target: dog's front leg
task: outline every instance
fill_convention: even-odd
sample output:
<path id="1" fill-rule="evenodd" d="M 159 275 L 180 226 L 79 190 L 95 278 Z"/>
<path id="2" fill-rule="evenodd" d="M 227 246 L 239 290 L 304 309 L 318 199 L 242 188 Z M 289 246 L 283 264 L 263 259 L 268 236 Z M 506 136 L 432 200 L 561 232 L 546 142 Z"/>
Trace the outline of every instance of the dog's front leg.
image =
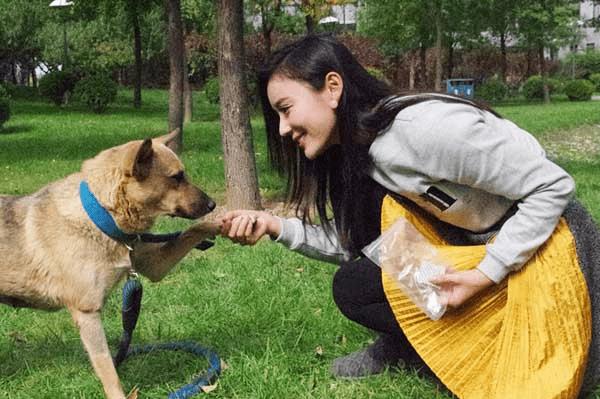
<path id="1" fill-rule="evenodd" d="M 69 309 L 75 323 L 79 330 L 81 339 L 91 361 L 93 367 L 103 386 L 107 398 L 112 399 L 126 399 L 108 347 L 99 311 L 93 312 L 83 312 L 76 309 Z"/>
<path id="2" fill-rule="evenodd" d="M 199 243 L 204 240 L 215 236 L 220 231 L 220 225 L 212 222 L 199 222 L 186 230 L 176 238 L 165 243 L 148 243 L 142 242 L 137 244 L 132 254 L 132 260 L 135 270 L 147 277 L 152 281 L 159 281 L 186 255 Z"/>

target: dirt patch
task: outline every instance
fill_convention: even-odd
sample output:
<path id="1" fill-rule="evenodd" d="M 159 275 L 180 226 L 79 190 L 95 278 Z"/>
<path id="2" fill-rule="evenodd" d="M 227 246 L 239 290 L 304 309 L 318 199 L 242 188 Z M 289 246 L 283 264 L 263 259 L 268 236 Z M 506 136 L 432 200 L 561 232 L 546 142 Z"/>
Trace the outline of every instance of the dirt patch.
<path id="1" fill-rule="evenodd" d="M 540 140 L 540 142 L 547 152 L 547 158 L 561 160 L 593 161 L 600 159 L 600 125 L 591 125 L 579 127 L 574 129 L 559 131 L 545 135 Z"/>

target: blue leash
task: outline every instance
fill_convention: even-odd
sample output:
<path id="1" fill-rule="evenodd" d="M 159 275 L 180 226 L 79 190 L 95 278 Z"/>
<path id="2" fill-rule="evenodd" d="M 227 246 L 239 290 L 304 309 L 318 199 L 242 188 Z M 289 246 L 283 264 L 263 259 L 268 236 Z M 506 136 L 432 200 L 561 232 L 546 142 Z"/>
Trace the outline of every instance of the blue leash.
<path id="1" fill-rule="evenodd" d="M 221 371 L 221 363 L 220 359 L 216 353 L 192 341 L 181 341 L 158 344 L 148 344 L 140 346 L 130 347 L 133 331 L 135 329 L 141 308 L 141 301 L 143 290 L 141 283 L 136 279 L 129 279 L 126 283 L 123 289 L 123 301 L 122 308 L 123 330 L 118 352 L 113 358 L 116 368 L 129 357 L 145 353 L 151 353 L 164 350 L 183 351 L 194 354 L 199 357 L 204 357 L 208 359 L 209 363 L 209 367 L 206 372 L 197 377 L 188 384 L 169 394 L 168 399 L 187 399 L 201 392 L 203 386 L 214 384 Z"/>

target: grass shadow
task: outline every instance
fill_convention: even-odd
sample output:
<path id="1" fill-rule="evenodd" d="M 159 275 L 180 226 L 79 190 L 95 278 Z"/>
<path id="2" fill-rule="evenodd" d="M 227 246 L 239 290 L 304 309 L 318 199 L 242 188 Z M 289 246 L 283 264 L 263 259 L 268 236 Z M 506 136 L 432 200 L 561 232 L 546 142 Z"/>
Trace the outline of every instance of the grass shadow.
<path id="1" fill-rule="evenodd" d="M 12 125 L 7 127 L 1 128 L 0 129 L 0 135 L 5 135 L 21 133 L 33 131 L 34 127 L 30 125 L 19 124 L 17 125 Z"/>

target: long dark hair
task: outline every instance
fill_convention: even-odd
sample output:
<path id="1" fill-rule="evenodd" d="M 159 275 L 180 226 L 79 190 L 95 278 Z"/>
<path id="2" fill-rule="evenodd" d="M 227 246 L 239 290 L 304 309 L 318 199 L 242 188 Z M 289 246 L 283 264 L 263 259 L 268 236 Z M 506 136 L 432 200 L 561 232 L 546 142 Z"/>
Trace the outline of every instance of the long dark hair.
<path id="1" fill-rule="evenodd" d="M 327 232 L 332 233 L 331 218 L 327 211 L 330 202 L 338 235 L 343 247 L 356 254 L 364 244 L 364 223 L 369 223 L 364 207 L 376 206 L 368 203 L 374 182 L 367 176 L 369 165 L 368 149 L 378 132 L 390 125 L 398 112 L 409 105 L 435 98 L 450 101 L 465 101 L 449 96 L 430 94 L 421 94 L 414 96 L 396 96 L 387 84 L 375 78 L 364 69 L 346 47 L 329 34 L 307 36 L 276 51 L 259 72 L 258 87 L 264 115 L 270 161 L 273 168 L 287 176 L 287 201 L 295 207 L 296 215 L 307 223 L 315 212 Z M 314 160 L 309 160 L 289 136 L 282 137 L 279 133 L 279 116 L 272 108 L 267 95 L 267 85 L 275 74 L 306 83 L 318 91 L 323 89 L 326 75 L 331 72 L 339 73 L 343 81 L 343 90 L 336 112 L 336 128 L 339 134 L 340 144 L 331 146 L 327 151 Z"/>

